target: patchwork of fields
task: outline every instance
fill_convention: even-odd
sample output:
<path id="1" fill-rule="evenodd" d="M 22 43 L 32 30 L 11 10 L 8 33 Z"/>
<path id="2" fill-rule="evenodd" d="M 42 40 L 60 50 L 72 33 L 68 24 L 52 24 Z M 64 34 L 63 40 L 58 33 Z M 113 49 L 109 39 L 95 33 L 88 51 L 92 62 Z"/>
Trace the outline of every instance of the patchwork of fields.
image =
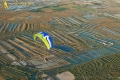
<path id="1" fill-rule="evenodd" d="M 93 18 L 91 18 L 92 13 L 93 9 L 83 6 L 76 5 L 69 7 L 73 9 L 69 9 L 67 6 L 71 6 L 69 5 L 66 5 L 62 6 L 58 6 L 46 7 L 23 13 L 17 14 L 20 12 L 17 12 L 12 15 L 12 11 L 10 14 L 12 16 L 4 16 L 10 13 L 0 12 L 0 16 L 3 16 L 0 20 L 0 73 L 1 78 L 3 77 L 8 80 L 17 79 L 19 78 L 27 80 L 37 80 L 35 79 L 41 80 L 41 76 L 42 74 L 46 74 L 52 78 L 56 80 L 57 79 L 55 75 L 62 72 L 66 71 L 70 71 L 71 72 L 75 75 L 76 79 L 77 80 L 81 79 L 82 80 L 104 80 L 108 79 L 111 80 L 115 80 L 119 78 L 120 70 L 120 35 L 119 20 L 115 19 L 111 19 L 111 17 L 107 17 L 102 14 L 101 12 L 98 16 L 96 12 L 97 17 Z M 53 48 L 51 50 L 47 50 L 46 46 L 45 45 L 41 40 L 37 41 L 33 40 L 33 34 L 37 33 L 43 31 L 47 32 L 51 37 L 52 37 L 54 44 Z M 47 58 L 48 60 L 46 63 L 43 58 Z M 85 16 L 88 12 L 90 16 Z M 46 13 L 47 10 L 52 10 L 47 12 Z M 77 11 L 77 10 L 81 10 L 82 11 Z M 75 11 L 73 10 L 76 9 Z M 36 14 L 34 13 L 37 12 Z M 14 18 L 12 17 L 15 16 Z"/>

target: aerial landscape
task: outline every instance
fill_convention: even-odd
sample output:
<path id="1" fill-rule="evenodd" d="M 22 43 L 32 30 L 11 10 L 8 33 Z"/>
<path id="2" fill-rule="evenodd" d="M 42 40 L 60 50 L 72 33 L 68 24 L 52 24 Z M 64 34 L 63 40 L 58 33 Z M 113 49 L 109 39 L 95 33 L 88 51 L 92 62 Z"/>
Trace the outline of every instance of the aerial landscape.
<path id="1" fill-rule="evenodd" d="M 0 80 L 120 80 L 120 0 L 0 0 Z"/>

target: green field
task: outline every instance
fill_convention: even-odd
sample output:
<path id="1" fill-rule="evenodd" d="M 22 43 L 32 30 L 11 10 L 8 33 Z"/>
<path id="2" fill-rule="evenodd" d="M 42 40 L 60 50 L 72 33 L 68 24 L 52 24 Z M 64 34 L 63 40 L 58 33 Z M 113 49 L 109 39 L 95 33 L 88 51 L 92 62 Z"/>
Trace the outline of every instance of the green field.
<path id="1" fill-rule="evenodd" d="M 67 8 L 61 7 L 53 7 L 52 10 L 57 11 L 62 11 L 67 10 Z"/>
<path id="2" fill-rule="evenodd" d="M 67 8 L 60 6 L 54 6 L 50 7 L 45 7 L 40 9 L 45 10 L 51 10 L 58 11 L 62 11 L 67 10 Z"/>
<path id="3" fill-rule="evenodd" d="M 69 9 L 68 6 L 46 6 L 46 7 L 35 9 L 30 11 L 35 12 L 42 12 L 47 10 L 60 11 L 68 10 Z M 85 6 L 75 5 L 70 6 L 75 9 L 79 10 L 83 12 L 92 11 L 94 11 L 94 9 L 89 6 Z"/>
<path id="4" fill-rule="evenodd" d="M 50 6 L 52 7 L 47 6 L 47 7 L 40 8 L 31 10 L 31 12 L 43 12 L 49 10 L 58 11 L 62 11 L 67 10 L 67 8 L 60 6 Z"/>
<path id="5" fill-rule="evenodd" d="M 32 12 L 43 12 L 40 8 L 38 9 L 34 9 L 30 11 Z"/>
<path id="6" fill-rule="evenodd" d="M 89 7 L 84 6 L 76 5 L 72 7 L 78 10 L 87 12 L 88 11 L 94 11 L 94 9 L 88 6 Z"/>

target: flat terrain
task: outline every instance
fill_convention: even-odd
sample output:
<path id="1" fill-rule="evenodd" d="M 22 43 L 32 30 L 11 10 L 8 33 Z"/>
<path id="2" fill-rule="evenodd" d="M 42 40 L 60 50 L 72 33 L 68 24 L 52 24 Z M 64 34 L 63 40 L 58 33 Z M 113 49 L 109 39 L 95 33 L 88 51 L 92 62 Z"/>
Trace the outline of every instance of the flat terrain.
<path id="1" fill-rule="evenodd" d="M 119 65 L 120 57 L 119 52 L 120 54 L 120 18 L 113 15 L 120 14 L 119 9 L 119 5 L 115 1 L 113 5 L 109 0 L 108 3 L 103 3 L 101 6 L 105 5 L 105 8 L 92 8 L 92 6 L 97 6 L 93 4 L 91 5 L 84 5 L 80 4 L 80 5 L 74 3 L 59 5 L 54 5 L 35 9 L 27 11 L 23 10 L 18 11 L 16 10 L 6 10 L 0 5 L 0 73 L 5 79 L 10 80 L 18 80 L 16 79 L 25 80 L 39 80 L 51 78 L 51 79 L 56 80 L 56 74 L 66 71 L 69 71 L 74 74 L 76 80 L 80 79 L 83 80 L 98 80 L 96 79 L 103 80 L 110 79 L 117 80 L 120 76 L 119 77 L 120 72 Z M 51 50 L 47 50 L 45 44 L 41 41 L 33 41 L 33 34 L 37 33 L 43 31 L 47 32 L 52 38 L 55 46 Z M 48 58 L 47 62 L 44 61 L 44 57 Z M 46 74 L 46 77 L 41 77 L 42 74 Z M 83 16 L 87 16 L 86 18 Z"/>

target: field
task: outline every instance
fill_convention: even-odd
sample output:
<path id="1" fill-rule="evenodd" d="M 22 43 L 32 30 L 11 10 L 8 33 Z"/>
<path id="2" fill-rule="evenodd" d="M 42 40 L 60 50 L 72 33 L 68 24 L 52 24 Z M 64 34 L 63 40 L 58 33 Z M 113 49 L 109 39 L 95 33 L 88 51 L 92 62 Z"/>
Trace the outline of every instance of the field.
<path id="1" fill-rule="evenodd" d="M 78 5 L 77 6 L 75 5 L 71 6 L 75 9 L 76 9 L 82 12 L 95 11 L 95 10 L 91 8 L 88 6 L 89 7 L 85 6 L 87 7 Z"/>
<path id="2" fill-rule="evenodd" d="M 76 79 L 76 80 L 80 79 L 82 80 L 86 79 L 91 80 L 102 80 L 100 79 L 104 80 L 109 79 L 115 80 L 119 80 L 119 75 L 120 73 L 119 68 L 120 64 L 119 62 L 120 58 L 118 57 L 120 57 L 119 52 L 118 54 L 112 55 L 106 57 L 91 61 L 82 65 L 79 65 L 73 66 L 69 68 L 63 69 L 59 69 L 58 72 L 60 73 L 65 71 L 69 71 L 73 73 L 75 75 Z"/>
<path id="3" fill-rule="evenodd" d="M 70 3 L 70 4 L 59 5 L 49 6 L 28 11 L 8 11 L 1 8 L 0 15 L 0 68 L 1 76 L 8 80 L 14 80 L 18 79 L 23 80 L 35 80 L 46 79 L 50 76 L 52 78 L 56 80 L 57 79 L 55 75 L 58 73 L 64 72 L 65 71 L 69 71 L 74 74 L 76 80 L 82 79 L 80 80 L 104 80 L 108 79 L 117 80 L 120 76 L 119 77 L 120 71 L 119 71 L 120 54 L 119 56 L 120 50 L 120 34 L 119 25 L 120 27 L 119 19 L 111 16 L 112 15 L 110 11 L 108 10 L 112 8 L 104 9 L 98 9 L 98 10 L 93 8 L 89 5 L 78 5 Z M 54 47 L 50 50 L 47 50 L 46 46 L 45 45 L 41 40 L 39 41 L 34 41 L 33 38 L 33 34 L 37 33 L 43 31 L 44 31 L 48 33 L 52 38 L 54 43 Z M 96 18 L 89 19 L 82 17 L 88 14 L 92 17 L 93 16 L 99 16 Z M 44 62 L 44 57 L 48 57 L 48 62 Z M 42 78 L 41 75 L 45 74 L 49 76 Z M 110 16 L 105 16 L 108 15 Z"/>

